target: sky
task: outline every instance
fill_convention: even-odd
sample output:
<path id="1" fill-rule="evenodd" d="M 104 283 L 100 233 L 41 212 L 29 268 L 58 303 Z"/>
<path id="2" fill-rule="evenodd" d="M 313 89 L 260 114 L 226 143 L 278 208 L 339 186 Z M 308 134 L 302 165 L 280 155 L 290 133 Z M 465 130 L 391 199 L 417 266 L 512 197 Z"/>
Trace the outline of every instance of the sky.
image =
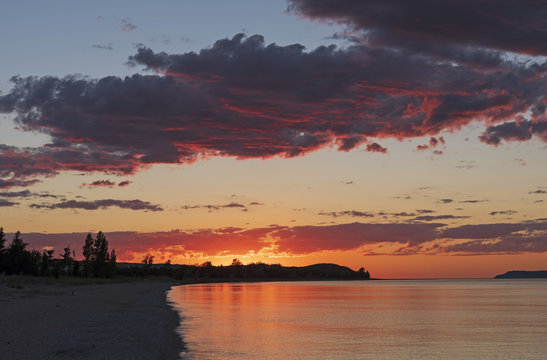
<path id="1" fill-rule="evenodd" d="M 0 224 L 8 234 L 20 230 L 32 249 L 72 247 L 78 254 L 87 233 L 105 232 L 120 261 L 138 262 L 147 254 L 155 255 L 155 262 L 229 264 L 236 256 L 244 263 L 259 261 L 297 266 L 329 261 L 357 269 L 363 265 L 376 278 L 490 277 L 509 270 L 540 270 L 547 264 L 547 93 L 547 2 L 542 0 L 508 1 L 352 0 L 116 1 L 19 1 L 6 1 L 0 15 L 3 55 L 0 77 Z"/>

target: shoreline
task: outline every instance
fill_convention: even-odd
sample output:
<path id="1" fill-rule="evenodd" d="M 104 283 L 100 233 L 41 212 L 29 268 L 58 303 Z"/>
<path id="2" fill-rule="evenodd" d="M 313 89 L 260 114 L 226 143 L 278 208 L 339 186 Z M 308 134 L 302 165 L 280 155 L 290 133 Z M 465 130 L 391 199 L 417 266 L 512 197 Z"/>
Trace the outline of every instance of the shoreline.
<path id="1" fill-rule="evenodd" d="M 2 331 L 0 338 L 0 353 L 8 359 L 180 359 L 184 348 L 183 341 L 176 331 L 179 325 L 180 319 L 176 309 L 168 302 L 167 293 L 176 282 L 161 282 L 145 280 L 97 284 L 73 285 L 38 283 L 29 285 L 25 284 L 20 288 L 12 287 L 0 282 L 0 327 Z"/>

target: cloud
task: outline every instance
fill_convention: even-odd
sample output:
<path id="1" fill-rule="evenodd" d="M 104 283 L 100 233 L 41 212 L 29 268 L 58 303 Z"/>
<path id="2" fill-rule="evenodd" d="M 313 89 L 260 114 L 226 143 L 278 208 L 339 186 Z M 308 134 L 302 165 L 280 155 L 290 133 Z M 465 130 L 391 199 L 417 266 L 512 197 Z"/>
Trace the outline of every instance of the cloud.
<path id="1" fill-rule="evenodd" d="M 185 210 L 196 209 L 206 209 L 210 212 L 223 209 L 230 208 L 234 208 L 241 209 L 241 211 L 248 211 L 247 207 L 244 205 L 239 203 L 231 202 L 231 203 L 219 205 L 205 204 L 207 205 L 185 205 L 181 206 L 181 209 Z M 261 205 L 260 203 L 254 202 L 255 203 L 251 203 L 248 205 Z"/>
<path id="2" fill-rule="evenodd" d="M 471 216 L 466 216 L 446 215 L 422 215 L 414 218 L 414 220 L 421 221 L 428 221 L 426 222 L 439 220 L 454 219 L 461 219 L 468 218 Z"/>
<path id="3" fill-rule="evenodd" d="M 473 204 L 478 203 L 486 202 L 489 200 L 480 200 L 476 199 L 472 199 L 470 200 L 463 200 L 458 202 L 463 203 L 469 203 Z"/>
<path id="4" fill-rule="evenodd" d="M 75 209 L 92 210 L 105 209 L 111 207 L 118 207 L 123 209 L 155 211 L 163 211 L 163 208 L 159 205 L 149 203 L 151 202 L 142 201 L 137 199 L 133 200 L 125 200 L 103 199 L 105 200 L 81 201 L 71 200 L 50 204 L 31 204 L 30 207 L 40 209 Z"/>
<path id="5" fill-rule="evenodd" d="M 24 191 L 12 192 L 0 192 L 0 197 L 6 197 L 10 198 L 19 197 L 29 197 L 34 193 L 32 193 L 28 190 L 22 190 Z"/>
<path id="6" fill-rule="evenodd" d="M 47 193 L 35 193 L 28 190 L 22 190 L 24 191 L 10 192 L 0 192 L 0 197 L 15 198 L 58 198 L 59 196 Z"/>
<path id="7" fill-rule="evenodd" d="M 97 44 L 92 45 L 93 48 L 104 50 L 113 50 L 112 43 L 110 43 L 105 45 Z"/>
<path id="8" fill-rule="evenodd" d="M 115 248 L 120 261 L 140 261 L 141 255 L 157 251 L 166 257 L 181 256 L 191 258 L 221 255 L 243 255 L 267 250 L 273 254 L 300 255 L 323 251 L 343 251 L 389 244 L 400 246 L 385 254 L 400 255 L 425 254 L 449 254 L 458 255 L 481 254 L 508 254 L 528 252 L 547 252 L 547 219 L 525 222 L 470 225 L 447 228 L 445 224 L 429 223 L 352 223 L 322 226 L 316 225 L 287 227 L 274 225 L 267 227 L 246 229 L 230 227 L 213 229 L 179 230 L 146 233 L 132 232 L 105 232 L 111 248 Z M 22 235 L 32 248 L 42 248 L 47 245 L 62 250 L 68 243 L 73 249 L 80 250 L 87 233 L 70 233 L 50 234 L 31 233 Z"/>
<path id="9" fill-rule="evenodd" d="M 428 148 L 442 143 L 440 132 L 455 131 L 475 121 L 488 125 L 481 139 L 488 144 L 497 145 L 502 140 L 527 140 L 534 134 L 545 141 L 545 97 L 547 62 L 519 60 L 500 51 L 516 51 L 522 54 L 543 53 L 543 30 L 533 27 L 538 16 L 531 1 L 513 11 L 497 10 L 487 17 L 482 0 L 478 6 L 462 6 L 453 0 L 441 8 L 423 0 L 411 6 L 402 1 L 391 1 L 381 6 L 375 1 L 315 2 L 291 1 L 291 9 L 309 17 L 346 23 L 367 37 L 345 48 L 322 46 L 308 50 L 300 44 L 285 45 L 268 44 L 261 35 L 248 36 L 241 34 L 220 40 L 200 51 L 170 54 L 141 46 L 127 63 L 152 71 L 153 75 L 112 76 L 96 79 L 73 75 L 62 77 L 12 77 L 12 89 L 0 96 L 0 112 L 12 114 L 18 127 L 24 131 L 37 131 L 49 136 L 51 143 L 39 148 L 0 147 L 0 179 L 24 181 L 57 174 L 62 171 L 109 172 L 128 175 L 154 164 L 188 164 L 205 157 L 224 156 L 241 159 L 300 156 L 329 146 L 345 152 L 362 146 L 365 151 L 386 153 L 387 149 L 374 141 L 385 138 L 402 139 L 429 136 Z M 479 23 L 465 25 L 455 15 L 484 21 L 482 31 L 476 32 Z M 531 13 L 530 21 L 521 21 L 517 27 L 510 21 L 524 18 L 523 12 Z M 492 35 L 494 29 L 515 30 L 504 32 L 512 37 Z M 437 25 L 444 20 L 456 27 Z M 129 18 L 123 24 L 135 29 Z M 503 16 L 510 20 L 506 23 L 496 16 Z M 525 40 L 519 38 L 524 33 L 530 35 Z"/>
<path id="10" fill-rule="evenodd" d="M 518 211 L 514 210 L 503 210 L 499 211 L 493 211 L 488 214 L 492 216 L 499 215 L 513 215 L 518 213 Z"/>
<path id="11" fill-rule="evenodd" d="M 323 226 L 301 226 L 279 229 L 272 233 L 279 250 L 291 253 L 300 254 L 328 250 L 349 250 L 356 249 L 362 246 L 383 243 L 400 243 L 412 246 L 436 239 L 437 230 L 442 224 L 374 224 L 352 223 L 346 224 Z"/>
<path id="12" fill-rule="evenodd" d="M 471 225 L 467 225 L 455 228 L 444 230 L 441 236 L 447 238 L 472 239 L 472 241 L 467 241 L 456 244 L 445 246 L 440 250 L 447 253 L 480 254 L 509 254 L 522 253 L 547 252 L 547 222 L 544 218 L 538 220 L 519 223 L 506 223 Z"/>
<path id="13" fill-rule="evenodd" d="M 539 190 L 531 191 L 530 190 L 529 194 L 547 194 L 547 191 L 546 190 L 538 189 Z"/>
<path id="14" fill-rule="evenodd" d="M 134 22 L 129 18 L 125 18 L 121 20 L 121 30 L 125 32 L 130 32 L 136 29 L 138 27 L 132 23 Z"/>
<path id="15" fill-rule="evenodd" d="M 140 261 L 142 254 L 157 252 L 163 253 L 166 257 L 183 256 L 190 257 L 197 253 L 203 256 L 226 255 L 238 255 L 257 251 L 270 245 L 265 242 L 265 237 L 276 228 L 258 228 L 250 229 L 228 228 L 220 228 L 218 229 L 204 229 L 189 231 L 176 230 L 163 232 L 142 233 L 129 231 L 105 232 L 110 248 L 114 248 L 118 257 L 118 261 Z M 41 249 L 46 246 L 51 246 L 59 250 L 69 245 L 78 252 L 77 256 L 81 258 L 80 250 L 87 233 L 61 233 L 53 234 L 27 233 L 22 235 L 31 248 Z"/>
<path id="16" fill-rule="evenodd" d="M 10 179 L 0 179 L 0 189 L 6 189 L 14 187 L 25 187 L 33 185 L 40 182 L 41 181 L 36 179 L 26 180 L 19 180 L 12 178 Z"/>
<path id="17" fill-rule="evenodd" d="M 127 181 L 122 181 L 118 183 L 119 188 L 120 187 L 124 187 L 129 185 L 133 182 L 132 181 L 126 180 Z"/>
<path id="18" fill-rule="evenodd" d="M 445 198 L 441 199 L 440 198 L 439 202 L 444 204 L 451 203 L 454 201 L 453 199 Z"/>
<path id="19" fill-rule="evenodd" d="M 465 225 L 453 228 L 445 229 L 440 236 L 444 238 L 461 239 L 475 239 L 490 240 L 524 231 L 525 232 L 532 233 L 535 231 L 543 231 L 547 230 L 547 221 L 541 220 L 543 221 L 533 221 L 517 223 L 501 223 L 489 224 L 469 225 Z"/>
<path id="20" fill-rule="evenodd" d="M 480 137 L 480 140 L 488 144 L 498 146 L 501 142 L 501 140 L 510 141 L 526 141 L 531 139 L 535 135 L 539 136 L 543 141 L 547 141 L 547 116 L 542 122 L 522 121 L 517 122 L 513 121 L 494 126 L 489 126 Z M 543 105 L 543 112 L 545 112 L 545 105 Z"/>
<path id="21" fill-rule="evenodd" d="M 14 206 L 20 204 L 15 202 L 14 202 L 3 199 L 0 199 L 0 207 L 9 207 Z"/>
<path id="22" fill-rule="evenodd" d="M 460 165 L 457 165 L 456 168 L 465 169 L 471 169 L 475 167 L 476 167 L 476 161 L 472 160 L 470 161 L 459 161 Z"/>
<path id="23" fill-rule="evenodd" d="M 343 216 L 360 217 L 374 217 L 374 215 L 370 213 L 361 211 L 351 210 L 344 210 L 346 211 L 330 212 L 324 212 L 322 211 L 318 213 L 318 215 L 322 215 L 334 217 L 334 218 Z"/>
<path id="24" fill-rule="evenodd" d="M 547 55 L 547 46 L 544 41 L 547 36 L 547 31 L 544 25 L 544 5 L 542 1 L 524 0 L 517 3 L 510 0 L 504 0 L 494 4 L 487 0 L 473 1 L 472 6 L 465 2 L 454 0 L 446 0 L 440 4 L 430 0 L 421 0 L 410 2 L 403 0 L 349 0 L 341 2 L 336 0 L 289 0 L 289 10 L 313 19 L 340 23 L 348 26 L 355 36 L 363 35 L 371 45 L 380 46 L 390 45 L 441 55 L 453 55 L 448 51 L 468 51 L 459 55 L 460 60 L 477 55 L 471 51 L 477 49 L 488 49 L 534 55 Z M 496 53 L 492 54 L 482 54 L 484 62 L 496 60 Z M 508 36 L 500 36 L 500 34 L 511 34 Z"/>
<path id="25" fill-rule="evenodd" d="M 108 180 L 98 180 L 88 184 L 84 183 L 82 184 L 83 186 L 94 187 L 111 187 L 116 185 L 116 183 L 112 181 Z"/>

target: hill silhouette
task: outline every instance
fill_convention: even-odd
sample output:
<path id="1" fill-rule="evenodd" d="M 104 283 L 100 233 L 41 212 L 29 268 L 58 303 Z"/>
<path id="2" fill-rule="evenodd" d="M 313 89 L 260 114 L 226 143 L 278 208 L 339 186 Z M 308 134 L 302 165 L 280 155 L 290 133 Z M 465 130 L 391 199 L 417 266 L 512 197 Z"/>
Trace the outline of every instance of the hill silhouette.
<path id="1" fill-rule="evenodd" d="M 497 275 L 493 278 L 498 279 L 522 279 L 543 278 L 547 278 L 547 270 L 543 270 L 539 271 L 509 271 L 503 274 Z"/>

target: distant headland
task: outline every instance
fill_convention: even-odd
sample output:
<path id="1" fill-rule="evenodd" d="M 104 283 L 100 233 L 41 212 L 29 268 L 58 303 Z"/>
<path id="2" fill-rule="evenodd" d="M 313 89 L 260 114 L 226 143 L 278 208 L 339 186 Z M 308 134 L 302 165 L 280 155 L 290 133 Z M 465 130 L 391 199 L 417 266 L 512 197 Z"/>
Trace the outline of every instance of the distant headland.
<path id="1" fill-rule="evenodd" d="M 543 278 L 547 278 L 547 270 L 543 270 L 539 271 L 509 271 L 503 274 L 497 275 L 493 278 L 498 279 L 530 279 Z"/>

